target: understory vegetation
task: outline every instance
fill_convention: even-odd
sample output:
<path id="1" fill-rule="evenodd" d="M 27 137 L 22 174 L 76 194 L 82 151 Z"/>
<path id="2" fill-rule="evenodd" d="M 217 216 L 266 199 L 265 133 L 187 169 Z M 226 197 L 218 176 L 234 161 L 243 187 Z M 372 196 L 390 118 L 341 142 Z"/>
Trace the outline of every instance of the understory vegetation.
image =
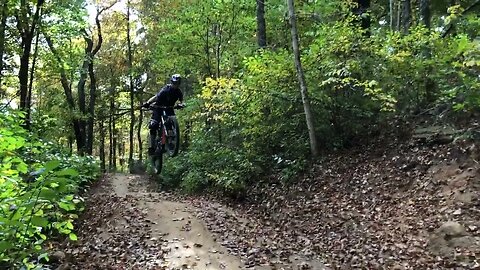
<path id="1" fill-rule="evenodd" d="M 99 173 L 98 161 L 90 157 L 81 157 L 69 154 L 52 142 L 40 138 L 35 134 L 26 132 L 19 124 L 21 120 L 21 114 L 15 112 L 3 110 L 0 116 L 0 221 L 0 268 L 5 269 L 18 269 L 22 266 L 31 269 L 48 260 L 48 255 L 45 250 L 45 244 L 47 240 L 64 235 L 68 236 L 71 240 L 76 240 L 77 236 L 74 232 L 74 222 L 83 208 L 82 190 L 90 183 L 98 177 Z"/>

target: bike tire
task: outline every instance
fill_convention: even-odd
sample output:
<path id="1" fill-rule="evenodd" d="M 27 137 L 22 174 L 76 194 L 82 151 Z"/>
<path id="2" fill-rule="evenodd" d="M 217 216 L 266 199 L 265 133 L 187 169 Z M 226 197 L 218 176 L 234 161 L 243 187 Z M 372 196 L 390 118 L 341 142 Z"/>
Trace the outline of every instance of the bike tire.
<path id="1" fill-rule="evenodd" d="M 174 157 L 179 154 L 178 153 L 180 148 L 180 131 L 179 127 L 178 122 L 175 116 L 171 116 L 170 119 L 172 127 L 175 133 L 173 137 L 168 137 L 167 140 L 166 145 L 167 153 L 170 157 Z M 174 141 L 172 143 L 171 139 L 172 140 Z"/>

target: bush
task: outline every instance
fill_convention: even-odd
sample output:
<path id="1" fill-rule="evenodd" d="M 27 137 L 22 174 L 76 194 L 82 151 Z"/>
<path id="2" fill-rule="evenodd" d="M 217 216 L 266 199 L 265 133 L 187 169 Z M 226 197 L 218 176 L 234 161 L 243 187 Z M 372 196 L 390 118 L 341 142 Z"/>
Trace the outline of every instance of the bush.
<path id="1" fill-rule="evenodd" d="M 91 157 L 70 156 L 53 143 L 44 141 L 24 131 L 19 125 L 20 114 L 12 112 L 6 112 L 0 116 L 0 206 L 0 262 L 4 268 L 18 268 L 22 265 L 28 269 L 35 268 L 40 261 L 49 257 L 42 246 L 48 238 L 59 234 L 66 235 L 72 240 L 76 240 L 73 223 L 78 213 L 83 210 L 83 200 L 78 194 L 79 188 L 89 183 L 98 177 L 99 171 L 98 162 Z"/>

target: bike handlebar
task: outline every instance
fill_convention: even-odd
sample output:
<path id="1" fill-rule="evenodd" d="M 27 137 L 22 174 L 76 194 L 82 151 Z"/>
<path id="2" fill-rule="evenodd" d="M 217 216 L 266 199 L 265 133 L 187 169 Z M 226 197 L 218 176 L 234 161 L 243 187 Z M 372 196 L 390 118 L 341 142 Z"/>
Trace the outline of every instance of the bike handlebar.
<path id="1" fill-rule="evenodd" d="M 183 105 L 177 104 L 179 105 L 171 106 L 166 106 L 150 105 L 148 108 L 142 107 L 139 108 L 149 110 L 158 109 L 181 109 L 185 108 L 185 105 Z"/>

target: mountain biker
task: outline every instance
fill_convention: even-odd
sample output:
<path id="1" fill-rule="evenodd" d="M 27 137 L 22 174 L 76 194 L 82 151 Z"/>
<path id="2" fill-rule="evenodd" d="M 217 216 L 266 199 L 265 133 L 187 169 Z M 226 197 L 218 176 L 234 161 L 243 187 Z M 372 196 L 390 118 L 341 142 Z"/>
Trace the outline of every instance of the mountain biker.
<path id="1" fill-rule="evenodd" d="M 162 112 L 165 111 L 166 115 L 170 116 L 175 115 L 173 108 L 178 100 L 180 102 L 179 107 L 184 107 L 183 100 L 183 94 L 179 87 L 182 79 L 180 74 L 175 74 L 171 76 L 170 81 L 171 83 L 164 86 L 156 95 L 152 97 L 146 102 L 141 106 L 144 108 L 149 108 L 151 104 L 155 103 L 156 106 L 167 107 L 171 108 L 159 108 L 153 107 L 153 111 L 152 116 L 149 123 L 150 135 L 149 147 L 148 150 L 150 156 L 155 152 L 155 143 L 156 133 L 158 128 L 161 121 Z"/>

